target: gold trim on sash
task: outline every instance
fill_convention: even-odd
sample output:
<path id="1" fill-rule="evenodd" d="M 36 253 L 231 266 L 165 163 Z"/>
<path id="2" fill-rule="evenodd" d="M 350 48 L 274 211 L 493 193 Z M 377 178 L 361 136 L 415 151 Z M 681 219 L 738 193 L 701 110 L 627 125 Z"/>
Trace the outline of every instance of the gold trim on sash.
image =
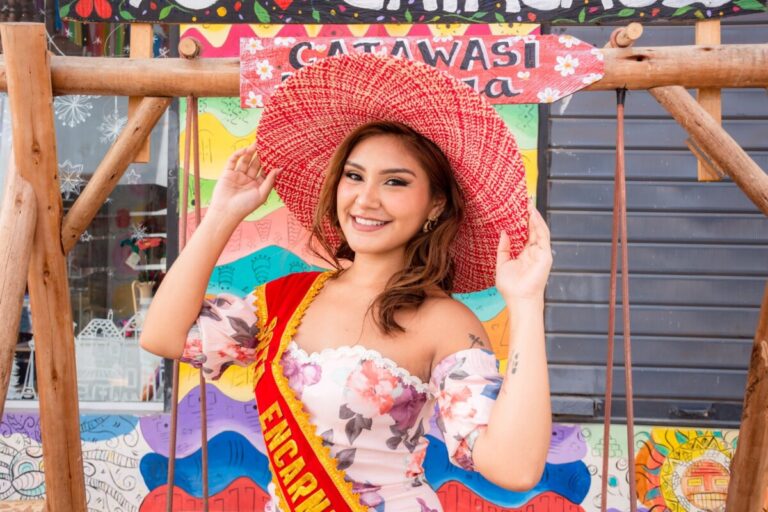
<path id="1" fill-rule="evenodd" d="M 345 479 L 345 471 L 338 469 L 338 464 L 335 458 L 331 456 L 329 447 L 323 444 L 323 440 L 316 432 L 316 426 L 311 423 L 308 413 L 304 410 L 302 402 L 296 398 L 294 391 L 289 387 L 288 380 L 285 376 L 281 365 L 282 355 L 298 329 L 306 311 L 327 280 L 336 272 L 328 271 L 319 274 L 293 313 L 286 325 L 276 354 L 272 362 L 272 369 L 278 390 L 285 400 L 302 432 L 316 454 L 318 459 L 352 512 L 368 512 L 369 507 L 361 505 L 359 494 L 353 491 L 353 484 Z M 291 510 L 284 497 L 279 484 L 276 480 L 278 473 L 269 460 L 275 492 L 278 498 L 281 511 L 287 512 Z M 263 288 L 256 296 L 255 306 L 263 308 L 266 313 L 266 298 Z M 267 316 L 259 314 L 259 327 L 265 326 Z"/>

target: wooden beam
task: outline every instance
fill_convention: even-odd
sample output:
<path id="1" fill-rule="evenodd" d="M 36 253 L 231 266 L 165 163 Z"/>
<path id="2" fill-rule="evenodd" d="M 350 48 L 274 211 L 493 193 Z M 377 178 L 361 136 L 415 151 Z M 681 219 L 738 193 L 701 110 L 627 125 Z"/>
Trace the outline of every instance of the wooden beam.
<path id="1" fill-rule="evenodd" d="M 727 512 L 755 511 L 764 510 L 768 480 L 768 284 L 766 286 L 752 350 L 748 373 L 738 440 L 736 452 L 730 468 L 730 477 L 726 505 Z"/>
<path id="2" fill-rule="evenodd" d="M 171 98 L 157 98 L 147 97 L 142 99 L 139 106 L 107 153 L 90 180 L 64 218 L 61 233 L 61 241 L 65 252 L 71 250 L 114 188 L 132 161 L 135 155 L 171 102 Z"/>
<path id="3" fill-rule="evenodd" d="M 7 76 L 13 138 L 13 147 L 19 174 L 31 184 L 37 200 L 37 218 L 28 277 L 34 336 L 47 504 L 48 511 L 86 511 L 86 501 L 81 444 L 73 326 L 65 255 L 61 242 L 62 201 L 59 188 L 53 110 L 51 106 L 53 101 L 46 32 L 43 24 L 14 23 L 0 25 L 0 32 L 7 65 Z"/>
<path id="4" fill-rule="evenodd" d="M 725 130 L 704 110 L 684 88 L 677 86 L 669 86 L 649 89 L 650 93 L 677 121 L 688 133 L 698 149 L 708 157 L 719 168 L 726 172 L 756 206 L 768 216 L 768 176 Z"/>
<path id="5" fill-rule="evenodd" d="M 2 401 L 0 405 L 0 416 L 2 416 L 9 385 L 15 351 L 18 340 L 18 334 L 25 291 L 37 211 L 34 192 L 31 185 L 18 174 L 12 153 L 9 162 L 6 183 L 0 215 L 0 268 L 4 269 L 0 275 L 0 325 L 4 326 L 0 332 L 0 397 Z"/>
<path id="6" fill-rule="evenodd" d="M 713 19 L 709 20 L 700 20 L 695 23 L 695 41 L 697 45 L 717 45 L 721 44 L 720 19 Z M 721 97 L 721 91 L 717 88 L 703 88 L 697 90 L 697 99 L 699 103 L 710 116 L 720 124 L 722 120 Z M 697 159 L 697 175 L 699 181 L 719 181 L 721 177 L 716 170 L 708 166 L 706 160 Z"/>
<path id="7" fill-rule="evenodd" d="M 235 97 L 239 95 L 239 58 L 216 58 L 191 60 L 179 58 L 155 59 L 120 59 L 101 57 L 66 57 L 52 56 L 51 63 L 55 94 L 84 94 L 130 96 L 211 97 Z M 605 77 L 584 89 L 589 91 L 612 90 L 623 87 L 634 90 L 670 85 L 679 85 L 689 88 L 715 87 L 722 88 L 768 88 L 768 44 L 745 45 L 648 47 L 604 49 Z M 0 91 L 6 90 L 5 63 L 0 58 Z"/>
<path id="8" fill-rule="evenodd" d="M 153 58 L 153 41 L 154 37 L 152 25 L 147 23 L 135 23 L 130 25 L 130 58 Z M 145 163 L 149 162 L 150 156 L 150 138 L 147 137 L 141 147 L 134 156 L 134 162 L 139 163 Z M 128 108 L 128 120 L 132 118 L 143 97 L 129 97 Z"/>

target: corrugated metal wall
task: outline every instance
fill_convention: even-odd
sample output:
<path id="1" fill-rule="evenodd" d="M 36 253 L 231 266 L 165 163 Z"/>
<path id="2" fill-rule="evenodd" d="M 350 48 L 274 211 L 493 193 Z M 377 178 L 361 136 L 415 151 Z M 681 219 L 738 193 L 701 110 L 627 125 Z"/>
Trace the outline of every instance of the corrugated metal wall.
<path id="1" fill-rule="evenodd" d="M 711 425 L 736 425 L 739 420 L 747 367 L 762 294 L 768 275 L 768 221 L 732 182 L 697 183 L 695 159 L 685 145 L 687 135 L 647 92 L 628 92 L 626 105 L 627 191 L 635 408 L 638 422 Z M 550 106 L 541 137 L 548 139 L 541 166 L 544 182 L 539 190 L 551 228 L 555 256 L 553 273 L 548 286 L 546 315 L 547 343 L 555 413 L 576 419 L 601 418 L 604 393 L 615 135 L 615 93 L 581 93 Z M 765 90 L 731 90 L 723 92 L 724 126 L 763 168 L 768 170 L 768 95 Z M 723 22 L 722 43 L 768 43 L 768 15 L 754 15 Z M 694 44 L 693 27 L 647 27 L 639 46 Z M 567 33 L 600 47 L 607 41 L 612 27 L 553 27 L 551 33 Z M 613 417 L 625 415 L 622 338 L 617 336 L 615 387 L 618 396 Z"/>

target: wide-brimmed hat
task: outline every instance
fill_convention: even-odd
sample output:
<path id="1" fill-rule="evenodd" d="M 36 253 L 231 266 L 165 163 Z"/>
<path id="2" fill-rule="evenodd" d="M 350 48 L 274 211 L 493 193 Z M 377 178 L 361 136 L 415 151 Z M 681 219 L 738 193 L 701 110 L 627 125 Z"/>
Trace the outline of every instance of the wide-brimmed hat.
<path id="1" fill-rule="evenodd" d="M 497 243 L 502 229 L 509 233 L 513 258 L 518 255 L 527 240 L 527 198 L 523 163 L 513 136 L 502 119 L 490 104 L 467 85 L 428 65 L 403 59 L 365 54 L 333 56 L 301 69 L 279 86 L 264 110 L 257 131 L 257 149 L 266 172 L 276 168 L 285 169 L 277 179 L 276 190 L 287 207 L 304 226 L 311 227 L 328 164 L 335 150 L 353 129 L 373 121 L 394 121 L 407 125 L 439 146 L 448 159 L 465 201 L 464 219 L 450 250 L 455 267 L 454 292 L 478 291 L 494 285 Z M 333 244 L 339 243 L 339 236 L 329 226 L 324 233 Z"/>

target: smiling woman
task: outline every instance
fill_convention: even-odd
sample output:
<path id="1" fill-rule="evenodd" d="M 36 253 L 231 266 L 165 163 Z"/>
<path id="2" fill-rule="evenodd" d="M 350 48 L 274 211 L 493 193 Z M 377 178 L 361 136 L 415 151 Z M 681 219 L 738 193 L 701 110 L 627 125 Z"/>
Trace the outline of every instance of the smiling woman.
<path id="1" fill-rule="evenodd" d="M 551 263 L 548 230 L 541 216 L 527 205 L 522 164 L 514 139 L 495 110 L 471 89 L 426 65 L 371 55 L 333 57 L 299 71 L 280 88 L 261 117 L 257 142 L 233 154 L 219 179 L 205 217 L 158 290 L 144 326 L 142 345 L 152 352 L 188 361 L 216 380 L 229 365 L 253 365 L 256 399 L 272 474 L 270 510 L 354 510 L 441 511 L 440 500 L 426 482 L 422 465 L 428 444 L 427 434 L 434 411 L 452 463 L 510 489 L 528 489 L 538 482 L 544 466 L 551 426 L 543 326 L 543 292 Z M 259 286 L 244 299 L 225 294 L 203 301 L 206 283 L 217 259 L 239 222 L 265 201 L 273 185 L 292 214 L 311 232 L 313 247 L 333 270 L 292 274 Z M 502 376 L 480 321 L 450 295 L 455 292 L 483 289 L 495 284 L 510 310 L 510 369 Z M 511 461 L 498 453 L 516 453 Z"/>

